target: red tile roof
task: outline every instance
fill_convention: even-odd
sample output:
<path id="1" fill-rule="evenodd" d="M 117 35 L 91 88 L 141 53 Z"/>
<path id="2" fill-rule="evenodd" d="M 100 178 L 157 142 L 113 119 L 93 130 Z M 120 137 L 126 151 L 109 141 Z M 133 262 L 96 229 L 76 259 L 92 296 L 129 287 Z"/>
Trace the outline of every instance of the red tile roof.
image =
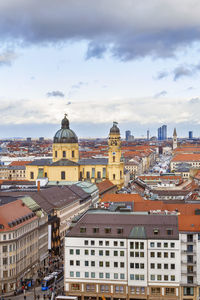
<path id="1" fill-rule="evenodd" d="M 101 202 L 143 202 L 144 204 L 144 200 L 146 202 L 143 197 L 138 194 L 106 194 L 101 200 Z"/>
<path id="2" fill-rule="evenodd" d="M 32 213 L 32 212 L 28 207 L 23 204 L 22 200 L 17 200 L 1 206 L 0 207 L 0 224 L 1 224 L 5 227 L 2 229 L 0 229 L 0 232 L 5 231 L 12 230 L 20 227 L 23 225 L 33 221 L 33 219 L 37 219 L 37 216 L 35 216 L 11 228 L 9 227 L 8 223 L 9 223 L 15 220 L 28 214 Z"/>
<path id="3" fill-rule="evenodd" d="M 200 161 L 200 154 L 194 153 L 192 154 L 178 154 L 173 157 L 172 162 L 177 162 L 186 161 L 190 162 L 191 161 Z"/>
<path id="4" fill-rule="evenodd" d="M 32 162 L 30 161 L 13 161 L 12 164 L 11 162 L 9 166 L 23 166 L 28 164 Z"/>
<path id="5" fill-rule="evenodd" d="M 99 192 L 100 194 L 109 190 L 117 186 L 115 185 L 109 180 L 105 180 L 101 182 L 96 184 L 99 190 Z"/>

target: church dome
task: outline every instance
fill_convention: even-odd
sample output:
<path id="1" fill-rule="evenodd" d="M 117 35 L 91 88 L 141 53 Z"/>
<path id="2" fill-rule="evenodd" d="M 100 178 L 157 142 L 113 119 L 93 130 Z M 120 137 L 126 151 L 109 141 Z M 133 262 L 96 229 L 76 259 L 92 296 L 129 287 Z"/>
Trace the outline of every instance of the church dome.
<path id="1" fill-rule="evenodd" d="M 120 134 L 120 131 L 118 127 L 117 126 L 118 123 L 117 122 L 113 122 L 113 125 L 110 130 L 110 134 Z"/>
<path id="2" fill-rule="evenodd" d="M 61 129 L 57 131 L 54 137 L 53 142 L 54 143 L 78 143 L 78 139 L 75 133 L 69 127 L 69 121 L 65 114 L 65 116 L 61 123 Z"/>

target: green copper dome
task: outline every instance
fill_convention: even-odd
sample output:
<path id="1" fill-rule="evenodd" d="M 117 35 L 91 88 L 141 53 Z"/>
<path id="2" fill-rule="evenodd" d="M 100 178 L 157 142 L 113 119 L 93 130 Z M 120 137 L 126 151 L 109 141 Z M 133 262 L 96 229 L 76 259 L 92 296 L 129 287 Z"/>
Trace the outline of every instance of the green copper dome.
<path id="1" fill-rule="evenodd" d="M 78 139 L 75 133 L 69 127 L 69 121 L 65 114 L 65 116 L 61 123 L 61 129 L 57 131 L 54 137 L 53 142 L 54 143 L 78 143 Z"/>

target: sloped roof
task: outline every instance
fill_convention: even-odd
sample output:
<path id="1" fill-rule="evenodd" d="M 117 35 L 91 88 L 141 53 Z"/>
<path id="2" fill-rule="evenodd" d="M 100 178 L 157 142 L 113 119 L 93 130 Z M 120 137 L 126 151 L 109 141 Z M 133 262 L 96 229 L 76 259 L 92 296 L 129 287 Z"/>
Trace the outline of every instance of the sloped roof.
<path id="1" fill-rule="evenodd" d="M 107 179 L 108 180 L 105 180 L 99 183 L 97 183 L 97 188 L 98 186 L 99 192 L 100 194 L 112 189 L 116 187 L 116 185 L 114 185 L 111 181 Z"/>
<path id="2" fill-rule="evenodd" d="M 137 194 L 106 194 L 106 196 L 105 194 L 101 200 L 101 202 L 141 202 L 145 201 L 143 197 L 141 195 Z"/>

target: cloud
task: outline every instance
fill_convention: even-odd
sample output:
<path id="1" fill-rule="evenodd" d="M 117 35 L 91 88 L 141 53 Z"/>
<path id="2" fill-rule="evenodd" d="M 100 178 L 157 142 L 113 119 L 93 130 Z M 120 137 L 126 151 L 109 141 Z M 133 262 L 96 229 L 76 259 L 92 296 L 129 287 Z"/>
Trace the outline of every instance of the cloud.
<path id="1" fill-rule="evenodd" d="M 183 66 L 184 65 L 179 66 L 176 68 L 175 68 L 173 72 L 174 80 L 175 81 L 181 78 L 182 77 L 188 77 L 186 76 L 190 77 L 193 76 L 198 72 L 200 71 L 200 63 L 199 63 L 195 65 L 191 65 Z"/>
<path id="2" fill-rule="evenodd" d="M 154 95 L 155 100 L 157 98 L 159 98 L 167 95 L 167 91 L 164 90 Z"/>
<path id="3" fill-rule="evenodd" d="M 66 95 L 62 92 L 57 90 L 57 91 L 48 92 L 46 95 L 48 96 L 46 97 L 59 97 L 64 98 L 65 96 Z"/>
<path id="4" fill-rule="evenodd" d="M 172 56 L 179 50 L 200 40 L 199 30 L 200 22 L 199 14 L 200 8 L 200 2 L 195 0 L 166 0 L 140 1 L 102 0 L 98 2 L 91 0 L 71 0 L 65 1 L 45 0 L 8 0 L 0 2 L 0 39 L 2 43 L 13 42 L 25 46 L 34 44 L 46 45 L 58 43 L 60 45 L 66 42 L 86 41 L 88 44 L 88 48 L 86 52 L 86 59 L 94 57 L 101 58 L 107 51 L 117 59 L 124 61 L 135 59 L 139 57 L 149 56 L 156 57 L 168 57 Z"/>
<path id="5" fill-rule="evenodd" d="M 15 59 L 17 58 L 17 55 L 12 51 L 8 50 L 6 51 L 5 51 L 1 53 L 0 54 L 0 67 L 3 66 L 10 66 Z"/>
<path id="6" fill-rule="evenodd" d="M 156 77 L 156 79 L 160 80 L 167 77 L 169 74 L 169 73 L 165 71 L 162 71 L 158 73 Z"/>
<path id="7" fill-rule="evenodd" d="M 200 98 L 196 97 L 196 98 L 189 99 L 191 100 L 189 102 L 192 104 L 200 104 Z"/>

